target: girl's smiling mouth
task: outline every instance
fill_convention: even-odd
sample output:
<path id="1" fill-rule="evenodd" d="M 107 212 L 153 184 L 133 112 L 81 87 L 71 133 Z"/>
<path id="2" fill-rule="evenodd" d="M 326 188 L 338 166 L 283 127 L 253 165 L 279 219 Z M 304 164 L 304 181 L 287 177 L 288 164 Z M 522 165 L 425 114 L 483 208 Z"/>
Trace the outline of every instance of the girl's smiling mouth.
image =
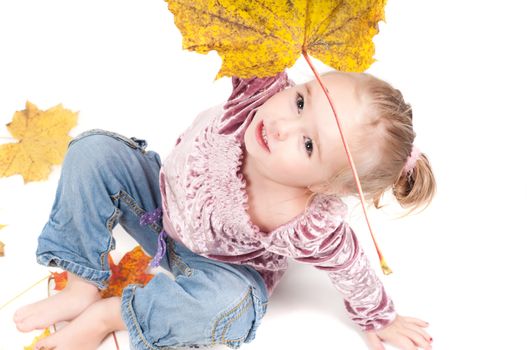
<path id="1" fill-rule="evenodd" d="M 263 121 L 260 121 L 257 126 L 255 131 L 256 135 L 256 140 L 265 151 L 270 153 L 270 149 L 268 145 L 268 139 L 267 135 Z"/>

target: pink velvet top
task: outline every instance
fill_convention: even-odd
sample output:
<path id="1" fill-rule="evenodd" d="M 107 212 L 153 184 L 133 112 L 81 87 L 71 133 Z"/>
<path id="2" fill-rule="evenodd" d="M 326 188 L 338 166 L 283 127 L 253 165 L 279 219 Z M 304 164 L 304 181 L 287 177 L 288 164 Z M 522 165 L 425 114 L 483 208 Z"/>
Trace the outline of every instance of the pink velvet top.
<path id="1" fill-rule="evenodd" d="M 331 281 L 344 297 L 345 306 L 351 317 L 363 330 L 381 329 L 396 317 L 393 304 L 377 276 L 371 268 L 352 230 L 345 220 L 347 206 L 336 196 L 316 195 L 305 211 L 285 224 L 270 232 L 263 232 L 252 222 L 248 212 L 248 196 L 245 188 L 246 183 L 241 171 L 243 159 L 243 140 L 244 132 L 259 106 L 274 94 L 293 84 L 283 72 L 274 77 L 260 79 L 256 78 L 245 80 L 233 78 L 233 92 L 225 105 L 212 108 L 201 113 L 179 139 L 162 166 L 160 177 L 160 184 L 163 201 L 163 223 L 165 231 L 197 254 L 225 262 L 246 264 L 255 268 L 264 278 L 269 294 L 273 291 L 286 269 L 288 258 L 312 265 L 327 272 Z"/>

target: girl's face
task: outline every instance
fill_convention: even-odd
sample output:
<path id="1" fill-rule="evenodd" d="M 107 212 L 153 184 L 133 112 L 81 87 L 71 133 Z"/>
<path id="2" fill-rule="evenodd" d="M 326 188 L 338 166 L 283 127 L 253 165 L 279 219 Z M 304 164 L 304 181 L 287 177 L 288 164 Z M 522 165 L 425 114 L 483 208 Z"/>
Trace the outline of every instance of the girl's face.
<path id="1" fill-rule="evenodd" d="M 330 105 L 318 82 L 311 81 L 305 84 L 294 86 L 274 95 L 259 108 L 244 135 L 248 172 L 254 172 L 270 181 L 286 186 L 304 188 L 311 186 L 322 185 L 339 170 L 347 166 L 347 159 Z M 348 144 L 352 144 L 354 126 L 358 125 L 366 105 L 357 88 L 363 79 L 359 74 L 327 74 L 322 79 L 328 89 L 338 114 L 343 132 Z"/>

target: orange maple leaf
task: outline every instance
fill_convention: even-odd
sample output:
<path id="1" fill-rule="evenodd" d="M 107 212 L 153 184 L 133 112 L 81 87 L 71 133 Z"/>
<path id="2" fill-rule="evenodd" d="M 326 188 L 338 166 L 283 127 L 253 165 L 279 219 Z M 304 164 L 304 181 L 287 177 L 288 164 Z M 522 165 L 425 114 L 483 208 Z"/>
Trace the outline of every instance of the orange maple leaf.
<path id="1" fill-rule="evenodd" d="M 59 273 L 52 272 L 53 279 L 55 283 L 55 285 L 54 290 L 55 290 L 59 291 L 64 289 L 67 285 L 67 280 L 68 282 L 67 275 L 67 271 L 63 271 L 65 272 Z"/>
<path id="2" fill-rule="evenodd" d="M 111 275 L 107 289 L 101 291 L 102 298 L 108 298 L 114 296 L 121 296 L 123 289 L 130 284 L 138 284 L 145 285 L 155 276 L 145 272 L 150 262 L 151 258 L 144 253 L 140 246 L 136 246 L 134 249 L 126 253 L 120 261 L 118 265 L 115 265 L 110 255 L 108 257 L 111 271 Z"/>
<path id="3" fill-rule="evenodd" d="M 138 284 L 145 285 L 155 276 L 152 274 L 145 273 L 151 258 L 144 253 L 139 245 L 134 248 L 134 249 L 126 253 L 120 261 L 118 265 L 115 264 L 111 256 L 108 256 L 111 273 L 111 276 L 108 282 L 108 288 L 101 291 L 102 298 L 108 298 L 114 296 L 120 296 L 124 288 L 130 284 Z M 55 290 L 59 291 L 64 289 L 67 284 L 67 272 L 65 271 L 61 273 L 51 273 L 55 282 Z"/>

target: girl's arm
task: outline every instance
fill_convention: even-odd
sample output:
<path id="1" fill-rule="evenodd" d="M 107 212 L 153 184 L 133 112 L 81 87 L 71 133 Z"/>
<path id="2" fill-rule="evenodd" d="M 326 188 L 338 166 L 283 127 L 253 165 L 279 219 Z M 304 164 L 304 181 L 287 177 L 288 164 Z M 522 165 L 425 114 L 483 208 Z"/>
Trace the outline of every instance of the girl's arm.
<path id="1" fill-rule="evenodd" d="M 291 257 L 300 262 L 307 263 L 327 272 L 333 284 L 343 294 L 346 309 L 352 319 L 367 335 L 367 339 L 372 349 L 383 349 L 381 341 L 386 341 L 402 349 L 415 349 L 417 345 L 426 349 L 429 344 L 429 335 L 422 329 L 426 324 L 422 321 L 397 315 L 392 302 L 380 280 L 371 267 L 353 231 L 344 220 L 347 210 L 345 204 L 337 197 L 317 195 L 305 215 L 306 220 L 299 220 L 294 226 L 272 232 L 265 240 L 266 249 L 275 253 Z"/>
<path id="2" fill-rule="evenodd" d="M 428 323 L 419 319 L 397 315 L 396 319 L 388 326 L 383 329 L 373 332 L 366 332 L 366 339 L 370 348 L 376 350 L 384 350 L 383 341 L 393 345 L 400 349 L 409 350 L 417 349 L 418 347 L 427 350 L 431 350 L 432 337 L 423 329 L 428 327 Z"/>

